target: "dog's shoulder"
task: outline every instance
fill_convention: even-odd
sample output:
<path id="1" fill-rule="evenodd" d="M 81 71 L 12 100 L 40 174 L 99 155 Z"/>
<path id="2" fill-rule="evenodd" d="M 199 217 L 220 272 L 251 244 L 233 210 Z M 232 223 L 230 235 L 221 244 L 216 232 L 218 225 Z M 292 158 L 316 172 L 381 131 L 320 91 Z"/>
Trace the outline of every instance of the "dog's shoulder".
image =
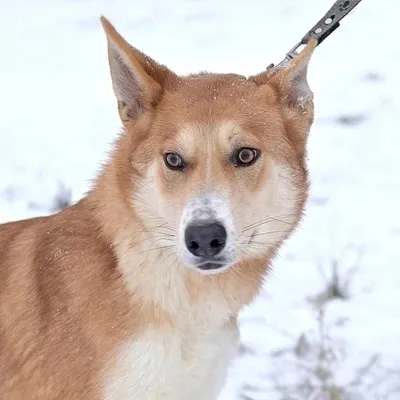
<path id="1" fill-rule="evenodd" d="M 128 330 L 126 321 L 129 311 L 127 297 L 122 290 L 121 281 L 112 248 L 102 236 L 101 226 L 85 200 L 54 215 L 0 225 L 0 398 L 19 398 L 11 396 L 13 388 L 41 387 L 44 393 L 50 393 L 54 386 L 58 391 L 67 386 L 70 393 L 83 393 L 89 380 L 93 378 L 99 361 L 96 357 L 98 344 L 107 342 L 105 338 L 116 337 Z M 119 317 L 119 325 L 114 322 L 116 312 Z M 106 344 L 101 350 L 105 355 L 108 348 Z M 41 379 L 37 378 L 34 371 L 40 371 Z M 54 394 L 42 395 L 49 399 Z"/>
<path id="2" fill-rule="evenodd" d="M 95 284 L 101 285 L 100 279 L 105 282 L 112 274 L 116 274 L 116 263 L 111 246 L 106 243 L 101 234 L 101 227 L 83 201 L 54 215 L 4 224 L 0 226 L 0 298 L 5 308 L 10 312 L 13 305 L 20 304 L 18 297 L 25 302 L 30 299 L 32 306 L 32 310 L 47 307 L 51 304 L 61 302 L 66 305 L 76 291 L 81 291 Z"/>
<path id="3" fill-rule="evenodd" d="M 58 213 L 53 215 L 12 222 L 0 225 L 0 265 L 4 266 L 11 262 L 15 264 L 38 265 L 42 269 L 46 266 L 68 262 L 79 263 L 89 261 L 95 256 L 98 263 L 100 260 L 108 261 L 112 259 L 111 247 L 105 241 L 101 233 L 101 227 L 83 200 L 75 205 L 67 208 Z"/>

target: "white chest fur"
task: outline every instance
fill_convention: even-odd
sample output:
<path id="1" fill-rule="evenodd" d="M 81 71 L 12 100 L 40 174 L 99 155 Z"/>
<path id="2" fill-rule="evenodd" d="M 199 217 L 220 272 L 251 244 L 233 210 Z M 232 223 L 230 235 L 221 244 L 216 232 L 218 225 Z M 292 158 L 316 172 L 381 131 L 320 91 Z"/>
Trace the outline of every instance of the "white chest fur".
<path id="1" fill-rule="evenodd" d="M 192 329 L 165 332 L 154 328 L 148 329 L 136 337 L 135 341 L 122 343 L 119 349 L 115 366 L 110 370 L 106 372 L 106 387 L 105 400 L 182 400 L 186 399 L 197 400 L 212 400 L 216 399 L 225 379 L 229 363 L 235 354 L 239 339 L 238 329 L 235 323 L 229 323 L 217 329 L 210 330 L 205 327 L 201 329 Z"/>

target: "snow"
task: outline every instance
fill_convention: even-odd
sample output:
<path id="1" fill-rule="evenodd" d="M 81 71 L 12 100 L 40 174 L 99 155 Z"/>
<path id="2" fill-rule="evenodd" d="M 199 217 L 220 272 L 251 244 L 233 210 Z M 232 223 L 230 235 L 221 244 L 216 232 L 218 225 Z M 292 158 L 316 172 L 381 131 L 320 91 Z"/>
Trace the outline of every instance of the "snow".
<path id="1" fill-rule="evenodd" d="M 400 378 L 400 318 L 400 131 L 397 119 L 400 112 L 400 52 L 396 37 L 398 1 L 387 0 L 378 7 L 378 2 L 364 1 L 343 21 L 342 26 L 317 49 L 309 68 L 309 82 L 315 94 L 316 118 L 309 141 L 309 162 L 312 184 L 312 195 L 301 227 L 282 249 L 262 295 L 240 315 L 243 351 L 232 366 L 221 400 L 234 400 L 247 391 L 246 398 L 274 400 L 284 398 L 271 389 L 278 378 L 287 386 L 303 377 L 299 364 L 313 363 L 312 354 L 296 359 L 292 350 L 304 332 L 309 343 L 318 332 L 317 313 L 309 299 L 323 292 L 327 285 L 320 270 L 329 278 L 332 262 L 337 261 L 340 276 L 345 280 L 349 271 L 354 271 L 347 288 L 348 299 L 330 301 L 324 306 L 326 322 L 330 327 L 333 344 L 344 348 L 345 358 L 334 371 L 338 384 L 345 384 L 375 354 L 380 354 L 379 367 L 383 372 L 377 383 L 355 385 L 351 399 L 381 399 Z M 101 13 L 108 17 L 131 43 L 180 74 L 203 70 L 252 74 L 262 70 L 271 62 L 279 63 L 284 55 L 332 5 L 332 0 L 279 0 L 224 1 L 200 0 L 139 1 L 125 0 L 21 0 L 13 2 L 2 0 L 0 87 L 0 221 L 13 220 L 51 212 L 60 183 L 71 189 L 74 201 L 82 196 L 120 127 L 109 77 L 104 34 L 99 21 Z M 298 398 L 322 399 L 297 392 Z M 387 398 L 400 399 L 399 392 Z"/>

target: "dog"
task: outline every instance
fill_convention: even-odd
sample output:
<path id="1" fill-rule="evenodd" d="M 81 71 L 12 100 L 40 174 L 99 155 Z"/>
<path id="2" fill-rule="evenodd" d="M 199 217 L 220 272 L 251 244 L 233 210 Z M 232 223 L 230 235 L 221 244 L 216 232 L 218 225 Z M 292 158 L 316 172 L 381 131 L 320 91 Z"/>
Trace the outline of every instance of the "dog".
<path id="1" fill-rule="evenodd" d="M 204 400 L 216 399 L 224 383 L 229 365 L 236 352 L 239 340 L 237 317 L 241 309 L 256 297 L 271 267 L 271 262 L 281 245 L 297 227 L 302 216 L 309 190 L 306 162 L 306 145 L 314 114 L 313 95 L 307 82 L 307 68 L 317 41 L 311 40 L 300 53 L 283 67 L 246 78 L 240 75 L 207 73 L 179 76 L 129 44 L 105 17 L 100 17 L 108 42 L 108 56 L 112 83 L 122 124 L 122 130 L 109 157 L 86 194 L 80 201 L 54 215 L 7 223 L 0 226 L 0 399 L 5 400 L 120 400 L 181 399 Z"/>

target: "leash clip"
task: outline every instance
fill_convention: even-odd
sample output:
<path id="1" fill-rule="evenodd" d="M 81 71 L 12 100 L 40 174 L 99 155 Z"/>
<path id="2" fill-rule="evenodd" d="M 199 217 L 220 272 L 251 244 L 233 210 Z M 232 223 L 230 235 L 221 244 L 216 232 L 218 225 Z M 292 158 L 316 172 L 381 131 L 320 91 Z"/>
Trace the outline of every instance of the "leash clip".
<path id="1" fill-rule="evenodd" d="M 299 54 L 297 51 L 301 46 L 306 44 L 312 38 L 317 40 L 317 45 L 321 44 L 328 36 L 340 26 L 340 21 L 354 9 L 362 0 L 337 0 L 334 4 L 324 16 L 313 28 L 309 30 L 299 43 L 296 44 L 286 55 L 285 59 L 279 63 L 276 67 L 282 66 L 293 59 Z M 270 64 L 267 69 L 275 68 L 275 64 Z"/>

